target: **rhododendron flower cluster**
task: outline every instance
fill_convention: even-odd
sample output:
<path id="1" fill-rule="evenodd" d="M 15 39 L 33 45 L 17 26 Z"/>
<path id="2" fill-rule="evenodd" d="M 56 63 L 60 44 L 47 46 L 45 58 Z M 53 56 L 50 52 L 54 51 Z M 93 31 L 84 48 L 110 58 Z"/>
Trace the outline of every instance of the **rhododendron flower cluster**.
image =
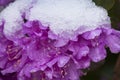
<path id="1" fill-rule="evenodd" d="M 120 32 L 111 28 L 110 23 L 110 19 L 107 14 L 106 10 L 101 7 L 96 6 L 94 2 L 91 1 L 93 0 L 16 0 L 15 2 L 11 4 L 2 11 L 0 15 L 0 23 L 1 21 L 0 30 L 0 63 L 1 73 L 4 74 L 17 72 L 18 80 L 31 80 L 32 78 L 36 80 L 79 80 L 79 77 L 83 75 L 84 74 L 82 70 L 87 68 L 90 66 L 91 62 L 98 62 L 106 58 L 106 52 L 105 48 L 109 47 L 111 51 L 111 52 L 116 53 L 120 52 Z"/>

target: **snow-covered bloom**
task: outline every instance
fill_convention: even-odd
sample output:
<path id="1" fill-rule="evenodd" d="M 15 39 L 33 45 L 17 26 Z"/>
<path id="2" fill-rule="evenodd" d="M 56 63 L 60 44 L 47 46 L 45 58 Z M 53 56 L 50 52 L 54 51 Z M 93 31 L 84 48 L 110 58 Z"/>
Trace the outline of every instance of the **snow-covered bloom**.
<path id="1" fill-rule="evenodd" d="M 79 77 L 83 75 L 83 74 L 82 70 L 87 68 L 89 67 L 91 62 L 98 62 L 106 58 L 106 52 L 105 48 L 108 47 L 110 48 L 111 52 L 116 53 L 120 52 L 120 32 L 115 30 L 111 28 L 110 23 L 110 19 L 107 14 L 107 11 L 101 7 L 96 6 L 94 2 L 91 1 L 93 0 L 16 0 L 15 2 L 11 4 L 5 9 L 1 12 L 0 17 L 1 24 L 0 29 L 0 66 L 2 74 L 17 72 L 18 74 L 18 80 L 30 80 L 31 77 L 36 78 L 40 80 L 79 80 Z"/>

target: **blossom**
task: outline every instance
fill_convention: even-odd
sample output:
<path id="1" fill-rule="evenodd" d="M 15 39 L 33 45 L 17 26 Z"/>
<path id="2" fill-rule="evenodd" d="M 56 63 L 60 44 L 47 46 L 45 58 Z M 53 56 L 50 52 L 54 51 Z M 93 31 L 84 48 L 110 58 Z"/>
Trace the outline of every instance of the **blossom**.
<path id="1" fill-rule="evenodd" d="M 2 11 L 0 15 L 1 26 L 0 27 L 0 63 L 1 73 L 3 74 L 12 73 L 16 72 L 17 74 L 18 80 L 29 80 L 32 78 L 37 78 L 41 80 L 45 79 L 46 80 L 79 80 L 79 77 L 83 75 L 83 74 L 82 70 L 87 68 L 90 66 L 91 62 L 98 62 L 106 58 L 106 52 L 105 48 L 108 47 L 110 48 L 111 52 L 116 53 L 120 52 L 120 32 L 111 28 L 110 23 L 110 19 L 107 15 L 107 14 L 106 10 L 100 7 L 97 7 L 94 2 L 91 1 L 93 0 L 70 0 L 72 1 L 66 0 L 60 0 L 62 1 L 54 0 L 50 1 L 46 0 L 17 0 L 9 6 Z M 15 14 L 12 13 L 14 12 Z"/>

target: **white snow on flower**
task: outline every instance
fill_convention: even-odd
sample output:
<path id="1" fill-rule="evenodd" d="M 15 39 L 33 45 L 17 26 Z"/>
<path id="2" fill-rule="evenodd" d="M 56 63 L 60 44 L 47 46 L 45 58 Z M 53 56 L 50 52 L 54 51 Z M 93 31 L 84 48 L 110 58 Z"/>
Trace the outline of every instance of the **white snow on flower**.
<path id="1" fill-rule="evenodd" d="M 36 0 L 37 2 L 30 8 L 31 2 L 33 0 L 17 0 L 3 11 L 1 16 L 2 16 L 3 20 L 4 18 L 6 22 L 5 25 L 5 32 L 9 34 L 9 32 L 14 32 L 14 30 L 20 29 L 21 23 L 23 23 L 21 16 L 21 11 L 25 12 L 26 16 L 26 19 L 31 20 L 38 20 L 44 25 L 48 25 L 53 32 L 58 35 L 62 35 L 62 33 L 73 34 L 76 30 L 81 29 L 79 33 L 80 34 L 86 31 L 89 31 L 97 28 L 101 26 L 99 25 L 110 24 L 110 18 L 109 18 L 106 10 L 101 7 L 96 6 L 94 2 L 91 1 L 93 0 Z M 29 11 L 24 9 L 26 9 L 29 8 L 31 9 Z"/>
<path id="2" fill-rule="evenodd" d="M 84 30 L 82 31 L 80 31 L 80 33 L 94 29 L 98 27 L 100 26 L 98 25 L 106 24 L 110 24 L 110 21 L 106 10 L 100 7 L 96 6 L 94 2 L 91 1 L 93 0 L 38 0 L 38 1 L 30 11 L 30 15 L 27 18 L 30 20 L 36 20 L 36 19 L 41 21 L 43 24 L 48 25 L 49 25 L 51 29 L 55 34 L 60 34 L 60 36 L 62 32 L 67 32 L 71 34 L 72 33 L 78 29 L 83 29 L 84 27 Z"/>
<path id="3" fill-rule="evenodd" d="M 13 32 L 17 32 L 16 31 L 21 29 L 22 26 L 21 26 L 23 22 L 23 18 L 22 17 L 25 11 L 27 11 L 30 7 L 31 5 L 29 4 L 31 4 L 33 0 L 17 0 L 13 3 L 12 3 L 0 13 L 0 22 L 4 21 L 5 22 L 4 27 L 4 31 L 6 35 L 11 35 L 15 33 Z"/>

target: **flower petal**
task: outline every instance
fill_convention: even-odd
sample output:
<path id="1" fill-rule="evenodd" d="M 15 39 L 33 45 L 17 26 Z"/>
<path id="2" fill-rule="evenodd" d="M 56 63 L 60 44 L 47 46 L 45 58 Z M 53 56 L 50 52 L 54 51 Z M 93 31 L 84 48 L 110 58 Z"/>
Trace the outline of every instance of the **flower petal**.
<path id="1" fill-rule="evenodd" d="M 90 53 L 88 55 L 92 61 L 97 62 L 101 61 L 101 60 L 105 59 L 106 55 L 106 51 L 104 47 L 102 45 L 98 45 L 100 46 L 90 48 Z"/>
<path id="2" fill-rule="evenodd" d="M 93 39 L 101 34 L 102 31 L 98 29 L 97 30 L 89 31 L 83 34 L 82 36 L 86 39 Z"/>
<path id="3" fill-rule="evenodd" d="M 106 42 L 108 47 L 110 48 L 111 52 L 116 53 L 120 52 L 120 38 L 115 35 L 110 35 L 109 37 L 108 35 Z"/>
<path id="4" fill-rule="evenodd" d="M 66 56 L 60 56 L 58 62 L 58 66 L 61 67 L 62 67 L 69 61 L 70 57 Z"/>
<path id="5" fill-rule="evenodd" d="M 82 48 L 81 46 L 77 55 L 77 59 L 80 59 L 85 56 L 89 53 L 89 48 L 87 46 L 83 46 Z"/>

